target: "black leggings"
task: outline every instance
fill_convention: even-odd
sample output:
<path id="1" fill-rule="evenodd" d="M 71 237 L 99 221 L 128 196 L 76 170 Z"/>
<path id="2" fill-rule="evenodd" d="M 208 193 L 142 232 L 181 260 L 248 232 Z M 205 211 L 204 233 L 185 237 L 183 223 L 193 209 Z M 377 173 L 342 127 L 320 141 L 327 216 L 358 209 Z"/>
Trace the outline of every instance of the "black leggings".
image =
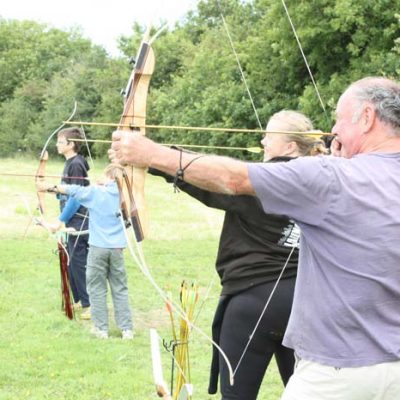
<path id="1" fill-rule="evenodd" d="M 266 370 L 274 354 L 283 383 L 286 385 L 294 370 L 294 355 L 292 350 L 283 346 L 282 341 L 290 313 L 293 297 L 295 278 L 281 280 L 247 350 L 235 375 L 234 385 L 230 386 L 227 366 L 221 356 L 219 361 L 220 369 L 220 380 L 222 400 L 252 400 L 256 398 Z M 273 287 L 274 282 L 254 287 L 236 295 L 231 298 L 226 308 L 223 319 L 220 336 L 220 345 L 228 357 L 234 370 L 238 362 Z"/>

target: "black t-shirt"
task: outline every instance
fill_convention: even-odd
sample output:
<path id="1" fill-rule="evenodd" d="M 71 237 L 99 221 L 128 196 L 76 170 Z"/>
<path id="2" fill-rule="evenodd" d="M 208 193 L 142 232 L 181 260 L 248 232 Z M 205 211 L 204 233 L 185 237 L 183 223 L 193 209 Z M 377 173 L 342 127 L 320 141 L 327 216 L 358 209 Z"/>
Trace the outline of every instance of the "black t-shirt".
<path id="1" fill-rule="evenodd" d="M 287 263 L 282 279 L 293 277 L 297 275 L 299 229 L 295 223 L 286 216 L 266 214 L 263 209 L 258 199 L 254 196 L 243 195 L 235 196 L 210 192 L 196 187 L 183 181 L 178 181 L 177 186 L 183 191 L 210 207 L 226 211 L 221 234 L 216 262 L 216 268 L 221 280 L 222 288 L 222 295 L 231 295 L 266 282 L 276 281 L 283 267 Z M 171 177 L 153 169 L 148 169 L 151 174 L 164 176 L 170 182 Z M 274 162 L 291 161 L 289 157 L 281 157 L 270 160 Z"/>
<path id="2" fill-rule="evenodd" d="M 66 160 L 63 171 L 61 181 L 62 184 L 74 184 L 83 186 L 87 186 L 90 184 L 89 179 L 80 179 L 83 178 L 88 178 L 88 172 L 90 168 L 85 158 L 82 155 L 78 154 Z M 71 219 L 66 226 L 75 226 L 76 224 L 73 220 L 80 220 L 86 216 L 88 212 L 86 207 L 80 206 L 75 215 Z M 61 210 L 63 209 L 67 200 L 68 196 L 60 196 L 60 206 Z"/>

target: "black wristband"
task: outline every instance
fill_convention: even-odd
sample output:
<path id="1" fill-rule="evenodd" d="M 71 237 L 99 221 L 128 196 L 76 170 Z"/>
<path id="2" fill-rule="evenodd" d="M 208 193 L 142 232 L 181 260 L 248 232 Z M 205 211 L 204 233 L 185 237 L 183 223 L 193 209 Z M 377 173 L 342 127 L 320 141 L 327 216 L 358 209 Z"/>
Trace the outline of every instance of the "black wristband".
<path id="1" fill-rule="evenodd" d="M 188 162 L 185 167 L 182 167 L 182 155 L 183 151 L 179 148 L 180 153 L 179 162 L 179 167 L 175 175 L 173 184 L 174 190 L 175 192 L 179 192 L 178 182 L 180 181 L 184 181 L 184 173 L 185 171 L 192 163 L 200 158 L 206 156 L 203 154 L 198 156 Z"/>

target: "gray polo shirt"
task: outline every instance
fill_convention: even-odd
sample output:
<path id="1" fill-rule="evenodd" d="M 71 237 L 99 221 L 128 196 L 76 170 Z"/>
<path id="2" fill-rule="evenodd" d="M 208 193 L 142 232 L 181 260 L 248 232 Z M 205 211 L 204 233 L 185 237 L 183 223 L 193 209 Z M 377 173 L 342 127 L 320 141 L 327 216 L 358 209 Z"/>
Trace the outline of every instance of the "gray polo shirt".
<path id="1" fill-rule="evenodd" d="M 362 154 L 349 159 L 330 157 L 304 157 L 285 163 L 248 165 L 250 179 L 265 211 L 269 213 L 284 214 L 294 219 L 301 229 L 299 266 L 293 308 L 284 340 L 285 345 L 294 349 L 301 358 L 336 367 L 357 367 L 392 361 L 400 360 L 400 153 L 387 154 Z"/>

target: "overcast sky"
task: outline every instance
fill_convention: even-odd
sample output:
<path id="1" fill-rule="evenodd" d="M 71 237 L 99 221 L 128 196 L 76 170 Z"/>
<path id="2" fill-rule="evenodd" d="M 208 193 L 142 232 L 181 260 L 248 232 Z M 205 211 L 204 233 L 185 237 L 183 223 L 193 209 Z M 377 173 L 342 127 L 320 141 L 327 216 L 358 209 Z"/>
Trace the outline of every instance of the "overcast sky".
<path id="1" fill-rule="evenodd" d="M 94 43 L 103 45 L 111 55 L 118 55 L 116 40 L 121 34 L 131 34 L 131 27 L 135 21 L 144 26 L 152 20 L 155 24 L 161 20 L 166 20 L 172 24 L 180 19 L 190 10 L 195 8 L 197 0 L 145 0 L 141 1 L 135 0 L 1 0 L 0 17 L 7 19 L 27 19 L 49 24 L 56 28 L 67 29 L 73 26 L 80 26 L 83 30 L 83 35 L 91 39 Z"/>

